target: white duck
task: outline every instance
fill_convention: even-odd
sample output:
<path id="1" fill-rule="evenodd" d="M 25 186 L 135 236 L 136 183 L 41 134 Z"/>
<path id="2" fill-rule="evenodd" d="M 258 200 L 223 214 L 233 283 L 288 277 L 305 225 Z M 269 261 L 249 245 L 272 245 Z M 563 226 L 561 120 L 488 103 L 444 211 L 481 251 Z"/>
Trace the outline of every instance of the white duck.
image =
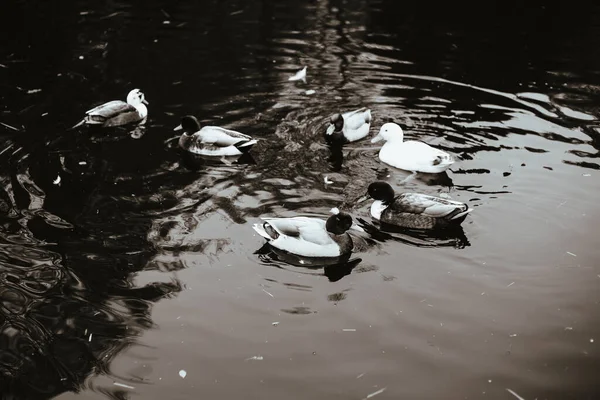
<path id="1" fill-rule="evenodd" d="M 425 143 L 416 141 L 403 141 L 403 132 L 401 127 L 394 123 L 386 123 L 381 127 L 379 133 L 371 140 L 372 144 L 384 139 L 386 141 L 379 153 L 379 157 L 381 161 L 394 167 L 413 172 L 434 173 L 439 173 L 445 171 L 455 162 L 453 156 L 448 153 L 434 148 Z"/>
<path id="2" fill-rule="evenodd" d="M 377 220 L 389 224 L 407 228 L 420 229 L 428 229 L 441 228 L 451 225 L 459 225 L 472 210 L 465 203 L 418 193 L 402 193 L 396 197 L 392 187 L 387 182 L 375 182 L 368 185 L 368 195 L 375 200 L 371 206 L 371 215 Z"/>
<path id="3" fill-rule="evenodd" d="M 108 127 L 112 127 L 141 122 L 144 123 L 148 114 L 148 110 L 146 105 L 150 104 L 145 99 L 144 93 L 139 89 L 132 89 L 127 96 L 127 102 L 116 100 L 105 103 L 87 111 L 85 116 L 80 122 L 75 125 L 72 129 L 84 124 L 92 126 Z"/>
<path id="4" fill-rule="evenodd" d="M 327 129 L 325 136 L 326 141 L 329 143 L 338 142 L 344 143 L 353 142 L 362 139 L 368 135 L 371 122 L 371 111 L 365 107 L 342 114 L 337 113 L 330 117 L 331 124 Z"/>
<path id="5" fill-rule="evenodd" d="M 347 231 L 352 225 L 352 217 L 345 213 L 339 213 L 329 217 L 326 221 L 318 218 L 302 217 L 278 218 L 261 218 L 266 221 L 261 224 L 254 224 L 253 228 L 258 234 L 267 239 L 270 245 L 278 249 L 297 255 L 307 257 L 337 257 L 348 254 L 353 250 L 353 242 Z"/>
<path id="6" fill-rule="evenodd" d="M 179 130 L 183 129 L 184 132 L 179 139 L 179 146 L 183 149 L 195 154 L 210 156 L 237 156 L 247 152 L 257 141 L 251 137 L 236 131 L 230 130 L 215 126 L 206 126 L 201 128 L 199 121 L 193 116 L 183 116 L 181 124 L 173 130 Z"/>

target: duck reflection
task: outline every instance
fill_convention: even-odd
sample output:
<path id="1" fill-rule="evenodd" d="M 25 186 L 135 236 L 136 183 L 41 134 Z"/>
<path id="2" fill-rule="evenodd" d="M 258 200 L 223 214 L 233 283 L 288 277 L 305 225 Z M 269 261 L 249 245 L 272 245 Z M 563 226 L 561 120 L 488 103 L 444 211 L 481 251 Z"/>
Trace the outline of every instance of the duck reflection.
<path id="1" fill-rule="evenodd" d="M 339 141 L 333 141 L 329 146 L 330 151 L 330 155 L 327 162 L 330 162 L 332 171 L 337 172 L 341 171 L 343 163 L 344 158 L 343 153 L 343 143 Z"/>
<path id="2" fill-rule="evenodd" d="M 399 180 L 399 183 L 405 185 L 415 181 L 419 181 L 429 186 L 439 186 L 451 188 L 454 186 L 453 181 L 449 176 L 446 171 L 439 173 L 421 173 L 423 172 L 412 173 Z M 385 180 L 394 175 L 395 175 L 396 171 L 402 171 L 394 169 L 392 170 L 386 167 L 377 169 L 376 176 L 378 180 Z"/>
<path id="3" fill-rule="evenodd" d="M 413 229 L 400 227 L 384 223 L 378 222 L 374 225 L 361 218 L 357 218 L 362 228 L 376 241 L 383 242 L 390 240 L 398 241 L 408 245 L 419 247 L 453 247 L 459 249 L 467 247 L 471 245 L 461 225 L 459 225 L 436 229 Z"/>
<path id="4" fill-rule="evenodd" d="M 323 275 L 327 277 L 330 282 L 336 282 L 340 280 L 351 273 L 351 271 L 363 260 L 360 258 L 355 258 L 351 259 L 351 253 L 338 257 L 305 257 L 293 254 L 276 248 L 267 243 L 253 253 L 259 255 L 263 261 L 272 262 L 279 268 L 284 268 L 277 262 L 282 262 L 291 266 L 304 268 L 308 270 L 315 271 L 323 268 Z M 269 258 L 266 261 L 264 257 Z"/>
<path id="5" fill-rule="evenodd" d="M 234 165 L 252 165 L 257 163 L 250 153 L 245 153 L 238 156 L 218 157 L 205 156 L 191 153 L 184 150 L 178 149 L 181 161 L 181 165 L 185 168 L 191 171 L 198 171 L 207 166 L 220 166 L 225 165 L 229 166 Z"/>

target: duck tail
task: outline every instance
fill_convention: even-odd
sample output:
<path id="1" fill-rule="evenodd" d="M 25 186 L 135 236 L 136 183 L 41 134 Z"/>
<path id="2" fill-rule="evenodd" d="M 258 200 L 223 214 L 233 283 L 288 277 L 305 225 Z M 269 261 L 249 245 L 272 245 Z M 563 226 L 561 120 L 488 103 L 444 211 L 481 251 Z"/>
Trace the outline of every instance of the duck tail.
<path id="1" fill-rule="evenodd" d="M 371 110 L 369 109 L 367 109 L 365 113 L 365 123 L 371 123 L 372 118 L 371 114 Z"/>
<path id="2" fill-rule="evenodd" d="M 461 222 L 466 218 L 467 214 L 468 214 L 474 210 L 471 208 L 467 208 L 466 210 L 458 213 L 451 217 L 453 218 L 449 219 L 454 222 Z"/>
<path id="3" fill-rule="evenodd" d="M 251 147 L 257 143 L 257 140 L 253 139 L 251 140 L 243 141 L 236 144 L 235 145 L 236 148 L 243 153 L 248 151 Z"/>
<path id="4" fill-rule="evenodd" d="M 72 130 L 78 127 L 83 125 L 85 123 L 86 119 L 85 118 L 83 119 L 76 124 L 70 128 L 68 129 L 71 130 Z"/>
<path id="5" fill-rule="evenodd" d="M 268 223 L 269 222 L 265 222 L 261 224 L 255 224 L 254 223 L 253 228 L 259 235 L 268 240 L 273 240 L 280 236 L 279 235 Z"/>

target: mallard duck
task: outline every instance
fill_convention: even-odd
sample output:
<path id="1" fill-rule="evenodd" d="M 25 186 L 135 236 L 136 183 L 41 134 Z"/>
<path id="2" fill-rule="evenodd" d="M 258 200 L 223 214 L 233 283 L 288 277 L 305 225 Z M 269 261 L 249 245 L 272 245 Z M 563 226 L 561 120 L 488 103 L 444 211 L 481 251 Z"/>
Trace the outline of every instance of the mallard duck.
<path id="1" fill-rule="evenodd" d="M 264 238 L 275 248 L 297 255 L 307 257 L 338 257 L 350 253 L 353 248 L 353 241 L 347 232 L 352 225 L 352 217 L 345 213 L 339 213 L 329 217 L 326 221 L 318 218 L 304 217 L 276 218 L 261 218 L 265 221 L 261 224 L 254 224 L 253 229 Z"/>
<path id="2" fill-rule="evenodd" d="M 448 226 L 454 224 L 459 225 L 472 210 L 465 203 L 417 193 L 402 193 L 396 197 L 392 187 L 387 182 L 374 182 L 368 186 L 368 195 L 375 200 L 372 204 L 370 210 L 373 217 L 381 222 L 402 227 L 417 229 L 430 229 Z"/>
<path id="3" fill-rule="evenodd" d="M 112 127 L 124 125 L 132 123 L 144 122 L 148 114 L 148 110 L 146 105 L 150 104 L 145 99 L 144 93 L 139 89 L 132 89 L 127 96 L 127 102 L 116 100 L 105 103 L 87 111 L 85 116 L 80 122 L 75 125 L 72 129 L 84 124 L 93 126 L 108 127 Z"/>
<path id="4" fill-rule="evenodd" d="M 326 131 L 325 138 L 328 143 L 344 143 L 353 142 L 362 139 L 368 135 L 371 122 L 371 111 L 364 107 L 357 110 L 341 114 L 337 113 L 330 117 L 330 125 Z"/>
<path id="5" fill-rule="evenodd" d="M 381 127 L 379 133 L 371 140 L 372 144 L 384 139 L 386 141 L 379 153 L 379 157 L 381 161 L 394 167 L 412 172 L 439 173 L 445 171 L 455 162 L 453 156 L 448 153 L 434 148 L 425 143 L 416 141 L 403 141 L 403 132 L 401 127 L 394 123 L 386 123 Z"/>
<path id="6" fill-rule="evenodd" d="M 199 121 L 193 116 L 188 115 L 181 118 L 181 124 L 174 129 L 175 131 L 183 129 L 184 132 L 179 139 L 179 146 L 183 149 L 195 154 L 210 156 L 236 156 L 247 152 L 257 141 L 251 137 L 236 131 L 230 130 L 215 126 L 206 126 L 201 128 Z"/>

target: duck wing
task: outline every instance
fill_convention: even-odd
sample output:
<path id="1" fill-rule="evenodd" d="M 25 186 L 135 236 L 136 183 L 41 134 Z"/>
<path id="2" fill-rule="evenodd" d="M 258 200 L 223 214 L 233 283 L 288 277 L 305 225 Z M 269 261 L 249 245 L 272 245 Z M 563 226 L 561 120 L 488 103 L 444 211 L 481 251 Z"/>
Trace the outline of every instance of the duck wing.
<path id="1" fill-rule="evenodd" d="M 268 218 L 264 219 L 270 228 L 276 231 L 278 234 L 296 238 L 305 241 L 319 245 L 325 245 L 330 244 L 332 240 L 325 228 L 326 222 L 320 219 L 305 217 L 294 217 L 290 218 Z M 265 227 L 265 231 L 269 231 L 269 227 Z"/>
<path id="2" fill-rule="evenodd" d="M 226 129 L 214 126 L 205 126 L 197 133 L 201 139 L 201 143 L 208 144 L 218 147 L 228 147 L 234 145 L 234 146 L 244 142 L 252 141 L 253 139 L 249 136 L 236 131 Z"/>
<path id="3" fill-rule="evenodd" d="M 344 125 L 346 128 L 355 130 L 361 127 L 366 124 L 370 124 L 371 120 L 371 114 L 370 110 L 365 107 L 349 112 L 343 114 L 344 121 Z"/>
<path id="4" fill-rule="evenodd" d="M 443 218 L 451 220 L 460 214 L 470 211 L 467 205 L 463 203 L 438 197 L 415 193 L 403 193 L 395 198 L 389 209 L 395 212 L 404 213 L 418 214 L 435 218 Z"/>
<path id="5" fill-rule="evenodd" d="M 402 158 L 405 163 L 413 164 L 416 166 L 439 166 L 450 165 L 454 163 L 454 159 L 451 154 L 433 147 L 423 142 L 417 141 L 407 141 L 400 144 L 401 154 L 400 158 Z"/>
<path id="6" fill-rule="evenodd" d="M 106 119 L 111 118 L 119 114 L 132 112 L 137 113 L 137 109 L 131 105 L 125 102 L 119 100 L 115 100 L 100 105 L 87 111 L 86 114 L 90 116 L 98 116 L 102 117 Z"/>

